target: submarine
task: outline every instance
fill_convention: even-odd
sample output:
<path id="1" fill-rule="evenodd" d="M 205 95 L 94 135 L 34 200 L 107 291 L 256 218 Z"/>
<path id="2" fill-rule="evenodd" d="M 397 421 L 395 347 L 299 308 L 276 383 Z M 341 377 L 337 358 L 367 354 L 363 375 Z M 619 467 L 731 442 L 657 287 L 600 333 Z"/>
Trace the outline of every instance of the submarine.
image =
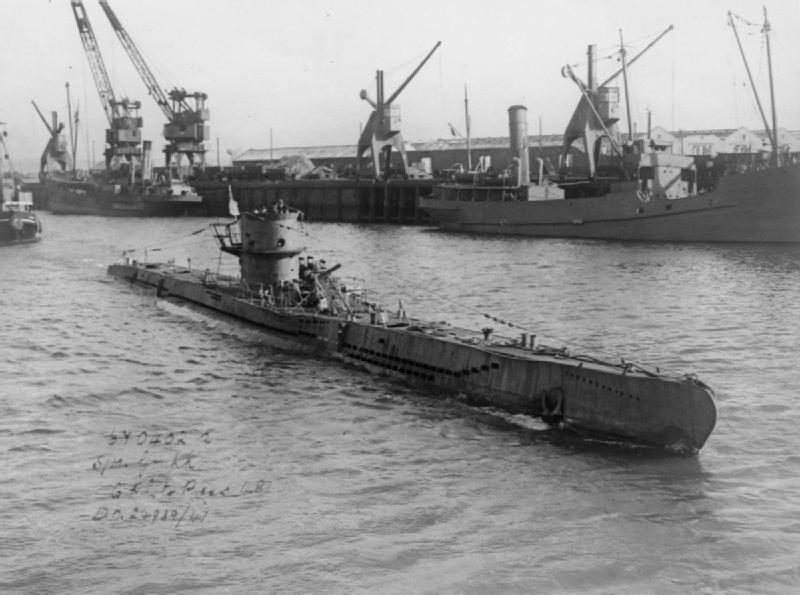
<path id="1" fill-rule="evenodd" d="M 301 212 L 274 204 L 270 210 L 240 213 L 233 222 L 211 224 L 212 231 L 221 251 L 239 258 L 240 276 L 224 275 L 163 263 L 142 263 L 123 255 L 123 260 L 108 267 L 109 274 L 131 285 L 155 289 L 157 297 L 179 300 L 220 312 L 263 329 L 268 344 L 286 351 L 330 359 L 447 394 L 463 396 L 470 403 L 539 418 L 552 427 L 689 455 L 698 453 L 717 423 L 714 391 L 692 374 L 669 374 L 624 361 L 610 362 L 587 355 L 571 354 L 568 349 L 537 344 L 535 335 L 525 333 L 513 338 L 499 336 L 490 328 L 466 329 L 439 322 L 428 322 L 407 316 L 403 308 L 389 310 L 362 291 L 349 287 L 335 274 L 340 264 L 329 268 L 304 255 L 303 234 L 298 222 Z"/>

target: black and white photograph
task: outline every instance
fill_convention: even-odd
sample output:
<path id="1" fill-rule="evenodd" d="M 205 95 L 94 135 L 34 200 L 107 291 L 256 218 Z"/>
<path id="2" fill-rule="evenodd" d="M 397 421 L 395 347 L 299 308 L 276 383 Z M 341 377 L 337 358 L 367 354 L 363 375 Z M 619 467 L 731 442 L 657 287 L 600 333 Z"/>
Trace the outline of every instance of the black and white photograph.
<path id="1" fill-rule="evenodd" d="M 800 0 L 409 1 L 368 0 L 0 0 L 0 309 L 0 592 L 12 594 L 615 594 L 795 594 L 800 589 L 800 216 Z"/>

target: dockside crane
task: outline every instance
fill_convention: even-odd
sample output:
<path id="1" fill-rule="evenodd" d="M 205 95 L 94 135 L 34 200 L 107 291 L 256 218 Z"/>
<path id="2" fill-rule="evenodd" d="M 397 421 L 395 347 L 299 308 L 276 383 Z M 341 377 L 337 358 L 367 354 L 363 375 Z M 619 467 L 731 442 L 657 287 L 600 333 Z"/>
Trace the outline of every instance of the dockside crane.
<path id="1" fill-rule="evenodd" d="M 73 168 L 73 162 L 69 150 L 68 144 L 63 134 L 64 124 L 58 122 L 58 116 L 55 111 L 51 112 L 51 122 L 48 122 L 43 113 L 35 101 L 31 100 L 32 105 L 47 129 L 50 135 L 48 142 L 41 156 L 40 163 L 40 173 L 53 173 L 54 169 L 54 164 L 58 164 L 63 172 Z"/>
<path id="2" fill-rule="evenodd" d="M 371 99 L 366 90 L 361 90 L 359 97 L 372 106 L 373 110 L 360 136 L 357 149 L 357 171 L 361 170 L 361 161 L 367 150 L 371 151 L 374 175 L 377 179 L 389 177 L 391 154 L 392 148 L 396 149 L 400 154 L 402 162 L 402 172 L 404 176 L 408 176 L 408 165 L 403 138 L 400 128 L 400 115 L 399 106 L 392 104 L 395 100 L 430 58 L 441 44 L 440 40 L 414 70 L 387 100 L 384 96 L 384 71 L 379 69 L 376 73 L 376 100 Z"/>
<path id="3" fill-rule="evenodd" d="M 71 5 L 81 39 L 104 111 L 109 124 L 105 137 L 106 148 L 104 152 L 106 169 L 112 172 L 120 169 L 123 159 L 129 163 L 131 180 L 133 180 L 137 162 L 141 162 L 142 154 L 142 118 L 138 115 L 142 103 L 127 98 L 117 99 L 110 81 L 96 38 L 81 0 L 71 0 Z"/>
<path id="4" fill-rule="evenodd" d="M 172 158 L 176 156 L 176 169 L 180 168 L 181 156 L 186 155 L 191 166 L 195 166 L 195 157 L 201 170 L 205 168 L 205 157 L 207 149 L 205 143 L 209 138 L 209 127 L 207 123 L 210 115 L 206 106 L 207 94 L 200 92 L 190 92 L 176 87 L 167 93 L 160 86 L 138 48 L 106 0 L 100 0 L 100 4 L 110 22 L 112 27 L 154 100 L 167 118 L 167 122 L 164 126 L 163 133 L 166 143 L 164 150 L 166 167 L 171 170 Z M 189 102 L 190 98 L 195 102 L 192 106 Z"/>
<path id="5" fill-rule="evenodd" d="M 627 61 L 623 45 L 621 55 L 622 67 L 598 85 L 597 81 L 596 46 L 590 45 L 587 51 L 587 82 L 582 81 L 574 72 L 571 66 L 567 65 L 562 68 L 562 75 L 575 83 L 581 92 L 581 98 L 565 131 L 561 157 L 562 163 L 566 164 L 570 148 L 577 139 L 582 139 L 586 153 L 590 178 L 594 179 L 597 174 L 597 166 L 600 154 L 600 145 L 603 138 L 607 138 L 613 151 L 623 158 L 624 149 L 619 142 L 616 124 L 619 119 L 619 88 L 607 86 L 621 74 L 625 76 L 625 86 L 627 90 L 627 69 L 664 36 L 674 28 L 671 24 L 633 58 Z"/>

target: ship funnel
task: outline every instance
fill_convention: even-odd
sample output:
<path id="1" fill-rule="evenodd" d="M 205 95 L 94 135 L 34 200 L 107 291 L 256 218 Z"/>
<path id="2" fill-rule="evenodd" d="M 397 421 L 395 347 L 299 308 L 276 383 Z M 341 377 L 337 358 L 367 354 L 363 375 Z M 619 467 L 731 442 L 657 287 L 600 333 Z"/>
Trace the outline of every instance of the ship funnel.
<path id="1" fill-rule="evenodd" d="M 243 213 L 240 220 L 241 240 L 241 251 L 240 260 L 242 280 L 254 290 L 260 287 L 276 287 L 285 282 L 289 282 L 299 277 L 299 263 L 298 256 L 304 249 L 300 242 L 302 237 L 297 225 L 299 212 L 276 206 L 266 213 Z"/>
<path id="2" fill-rule="evenodd" d="M 597 45 L 589 45 L 587 48 L 587 82 L 588 88 L 592 91 L 597 91 L 598 86 L 597 81 Z"/>
<path id="3" fill-rule="evenodd" d="M 527 130 L 527 107 L 520 105 L 515 105 L 508 108 L 509 120 L 509 125 L 510 147 L 513 155 L 519 159 L 518 170 L 518 186 L 527 185 L 530 181 L 529 158 L 529 142 Z"/>

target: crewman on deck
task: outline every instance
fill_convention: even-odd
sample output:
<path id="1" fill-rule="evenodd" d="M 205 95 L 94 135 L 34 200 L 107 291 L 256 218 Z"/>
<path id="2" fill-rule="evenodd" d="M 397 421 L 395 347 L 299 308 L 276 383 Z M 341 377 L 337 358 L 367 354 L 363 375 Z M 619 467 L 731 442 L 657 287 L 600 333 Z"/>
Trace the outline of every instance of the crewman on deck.
<path id="1" fill-rule="evenodd" d="M 314 261 L 314 257 L 312 256 L 308 256 L 307 261 L 309 272 L 316 272 L 318 269 L 317 263 Z"/>

